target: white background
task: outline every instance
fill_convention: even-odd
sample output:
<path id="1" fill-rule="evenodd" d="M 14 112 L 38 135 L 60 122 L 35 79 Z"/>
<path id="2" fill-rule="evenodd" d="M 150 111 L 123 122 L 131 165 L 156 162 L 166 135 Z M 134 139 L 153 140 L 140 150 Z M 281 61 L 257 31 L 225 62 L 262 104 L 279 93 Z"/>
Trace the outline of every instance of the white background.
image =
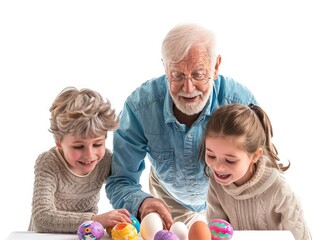
<path id="1" fill-rule="evenodd" d="M 206 25 L 215 31 L 219 41 L 219 49 L 223 59 L 220 74 L 231 76 L 251 89 L 272 120 L 274 131 L 274 141 L 283 160 L 290 160 L 292 165 L 286 176 L 302 201 L 306 217 L 315 239 L 319 239 L 316 229 L 316 218 L 319 213 L 317 192 L 318 172 L 318 118 L 318 90 L 318 66 L 319 46 L 318 27 L 319 17 L 316 1 L 282 1 L 278 0 L 264 1 L 245 0 L 217 1 L 186 0 L 148 1 L 74 1 L 60 0 L 50 1 L 40 0 L 16 1 L 0 0 L 0 76 L 1 180 L 1 200 L 0 223 L 2 235 L 6 236 L 12 231 L 22 231 L 27 230 L 30 215 L 33 183 L 33 168 L 35 160 L 39 154 L 48 149 L 54 144 L 52 135 L 48 132 L 49 124 L 49 108 L 56 95 L 66 86 L 87 87 L 97 90 L 110 100 L 119 113 L 128 94 L 146 80 L 163 74 L 160 52 L 161 43 L 168 30 L 175 25 L 182 22 L 195 22 Z M 110 209 L 103 188 L 101 194 L 101 212 Z M 107 141 L 108 147 L 112 149 L 112 134 Z"/>

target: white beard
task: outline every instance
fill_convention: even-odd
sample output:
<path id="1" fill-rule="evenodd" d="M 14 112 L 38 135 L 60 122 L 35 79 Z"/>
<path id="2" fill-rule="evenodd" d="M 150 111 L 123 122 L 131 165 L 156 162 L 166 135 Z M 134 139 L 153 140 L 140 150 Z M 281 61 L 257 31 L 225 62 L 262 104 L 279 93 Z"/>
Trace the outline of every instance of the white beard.
<path id="1" fill-rule="evenodd" d="M 184 92 L 181 89 L 177 94 L 177 96 L 171 96 L 176 107 L 182 112 L 187 115 L 193 115 L 197 114 L 201 112 L 205 106 L 210 96 L 212 87 L 212 82 L 209 82 L 210 85 L 207 91 L 204 93 L 196 89 L 195 90 L 192 94 L 188 94 Z M 198 96 L 200 97 L 200 101 L 195 103 L 186 103 L 178 97 L 196 97 L 194 96 Z"/>

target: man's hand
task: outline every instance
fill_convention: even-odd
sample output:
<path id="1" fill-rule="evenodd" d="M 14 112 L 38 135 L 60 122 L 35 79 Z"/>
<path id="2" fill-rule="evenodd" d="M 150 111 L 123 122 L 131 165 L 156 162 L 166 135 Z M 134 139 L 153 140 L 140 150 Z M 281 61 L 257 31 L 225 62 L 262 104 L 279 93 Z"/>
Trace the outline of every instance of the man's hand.
<path id="1" fill-rule="evenodd" d="M 172 224 L 173 224 L 173 220 L 171 214 L 170 208 L 160 199 L 156 198 L 146 198 L 142 203 L 139 208 L 139 213 L 140 221 L 149 213 L 153 212 L 157 212 L 160 216 L 162 218 L 164 229 L 165 229 L 169 230 Z"/>

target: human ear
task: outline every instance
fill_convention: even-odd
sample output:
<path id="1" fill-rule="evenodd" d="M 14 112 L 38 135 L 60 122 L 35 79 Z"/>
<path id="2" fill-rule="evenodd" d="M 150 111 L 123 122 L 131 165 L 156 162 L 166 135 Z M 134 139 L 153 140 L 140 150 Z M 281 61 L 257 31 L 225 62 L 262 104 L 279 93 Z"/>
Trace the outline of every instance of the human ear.
<path id="1" fill-rule="evenodd" d="M 167 71 L 167 67 L 163 59 L 161 59 L 165 72 Z"/>
<path id="2" fill-rule="evenodd" d="M 260 147 L 253 153 L 252 157 L 253 163 L 256 163 L 260 157 L 261 157 L 263 153 L 263 149 Z"/>
<path id="3" fill-rule="evenodd" d="M 61 143 L 57 141 L 55 143 L 58 148 L 61 148 Z"/>
<path id="4" fill-rule="evenodd" d="M 218 77 L 219 69 L 219 65 L 220 67 L 221 61 L 222 59 L 220 55 L 218 55 L 216 59 L 216 61 L 214 71 L 214 77 L 213 75 L 214 79 L 215 81 Z"/>
<path id="5" fill-rule="evenodd" d="M 167 66 L 164 61 L 165 60 L 161 59 L 164 69 L 166 75 L 168 78 L 168 70 Z"/>

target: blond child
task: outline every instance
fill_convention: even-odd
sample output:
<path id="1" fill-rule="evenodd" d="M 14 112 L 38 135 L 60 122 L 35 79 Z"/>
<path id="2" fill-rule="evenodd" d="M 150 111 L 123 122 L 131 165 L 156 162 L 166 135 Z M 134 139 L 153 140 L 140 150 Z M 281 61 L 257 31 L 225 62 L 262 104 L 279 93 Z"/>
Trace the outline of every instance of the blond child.
<path id="1" fill-rule="evenodd" d="M 57 96 L 50 108 L 51 116 L 50 121 L 51 125 L 49 130 L 53 135 L 56 145 L 49 150 L 39 155 L 36 161 L 34 171 L 35 176 L 33 193 L 31 222 L 30 220 L 29 231 L 46 232 L 75 233 L 82 222 L 89 220 L 99 221 L 106 229 L 120 222 L 131 222 L 129 212 L 124 209 L 113 210 L 102 214 L 97 214 L 101 187 L 110 173 L 111 153 L 105 146 L 107 132 L 116 129 L 119 120 L 109 101 L 105 101 L 98 92 L 88 89 L 77 89 L 73 87 L 68 87 Z"/>

